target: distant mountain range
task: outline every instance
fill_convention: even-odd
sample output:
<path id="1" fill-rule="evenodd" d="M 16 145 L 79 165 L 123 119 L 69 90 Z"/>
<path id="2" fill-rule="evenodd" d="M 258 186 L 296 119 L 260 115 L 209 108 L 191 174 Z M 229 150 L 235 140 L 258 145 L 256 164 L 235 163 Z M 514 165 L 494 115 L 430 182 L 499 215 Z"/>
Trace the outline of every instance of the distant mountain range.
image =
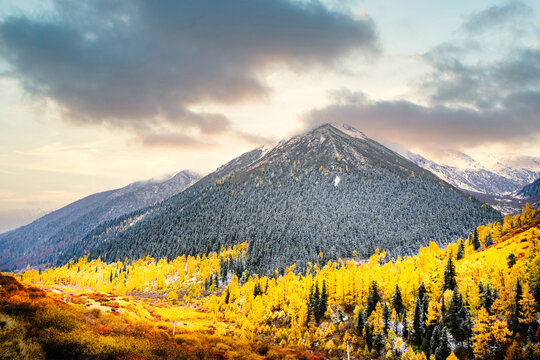
<path id="1" fill-rule="evenodd" d="M 526 198 L 534 198 L 540 196 L 540 178 L 539 178 L 534 181 L 534 182 L 523 187 L 518 193 L 518 195 L 523 197 Z"/>
<path id="2" fill-rule="evenodd" d="M 182 192 L 157 205 L 134 212 L 97 226 L 80 242 L 75 243 L 55 258 L 59 264 L 86 254 L 111 261 L 127 257 L 132 259 L 147 255 L 171 258 L 184 253 L 191 254 L 218 251 L 221 247 L 245 241 L 249 243 L 248 270 L 266 274 L 286 264 L 296 263 L 301 269 L 310 261 L 321 261 L 352 256 L 354 251 L 367 258 L 376 248 L 387 249 L 390 256 L 412 254 L 421 246 L 435 240 L 439 244 L 466 236 L 479 224 L 502 219 L 500 213 L 468 196 L 433 174 L 352 128 L 326 124 L 282 142 L 270 149 L 259 148 L 244 154 L 221 167 Z"/>
<path id="3" fill-rule="evenodd" d="M 20 268 L 29 264 L 33 266 L 47 265 L 70 246 L 75 246 L 93 229 L 104 222 L 109 221 L 121 216 L 156 204 L 180 192 L 200 179 L 200 175 L 187 171 L 183 171 L 164 180 L 152 180 L 144 182 L 137 182 L 116 190 L 107 191 L 91 195 L 46 215 L 27 225 L 0 235 L 0 269 L 7 270 Z"/>
<path id="4" fill-rule="evenodd" d="M 536 199 L 520 194 L 522 189 L 540 177 L 540 159 L 536 159 L 534 169 L 514 167 L 501 163 L 490 169 L 462 152 L 453 152 L 448 155 L 447 162 L 460 163 L 460 167 L 438 163 L 394 144 L 385 142 L 385 145 L 425 169 L 429 170 L 440 178 L 483 202 L 490 205 L 504 214 L 511 214 L 520 213 L 526 202 L 533 204 L 537 203 Z"/>

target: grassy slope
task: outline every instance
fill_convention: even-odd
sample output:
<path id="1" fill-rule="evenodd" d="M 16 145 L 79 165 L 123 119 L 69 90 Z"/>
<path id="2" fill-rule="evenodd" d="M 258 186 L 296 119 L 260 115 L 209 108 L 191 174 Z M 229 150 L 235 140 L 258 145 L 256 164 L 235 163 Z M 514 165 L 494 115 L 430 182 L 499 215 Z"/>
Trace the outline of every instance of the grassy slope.
<path id="1" fill-rule="evenodd" d="M 118 299 L 94 294 L 76 299 L 79 304 L 67 304 L 38 288 L 22 285 L 13 277 L 0 274 L 0 358 L 5 359 L 204 359 L 275 359 L 292 358 L 319 359 L 319 357 L 299 349 L 284 349 L 264 343 L 241 340 L 231 336 L 216 335 L 210 326 L 210 318 L 192 311 L 172 310 L 163 305 L 143 303 L 128 298 Z M 181 321 L 174 337 L 168 317 Z M 192 329 L 190 323 L 198 324 Z"/>

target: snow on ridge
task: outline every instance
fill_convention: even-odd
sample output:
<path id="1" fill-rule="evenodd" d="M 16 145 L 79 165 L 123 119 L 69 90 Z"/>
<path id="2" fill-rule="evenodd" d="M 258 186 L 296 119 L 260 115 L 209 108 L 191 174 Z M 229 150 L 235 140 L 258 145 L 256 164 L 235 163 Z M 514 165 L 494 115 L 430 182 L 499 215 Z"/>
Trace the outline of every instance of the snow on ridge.
<path id="1" fill-rule="evenodd" d="M 347 124 L 341 123 L 332 122 L 330 125 L 335 128 L 348 135 L 355 138 L 362 139 L 367 139 L 367 137 L 364 133 L 357 129 Z"/>

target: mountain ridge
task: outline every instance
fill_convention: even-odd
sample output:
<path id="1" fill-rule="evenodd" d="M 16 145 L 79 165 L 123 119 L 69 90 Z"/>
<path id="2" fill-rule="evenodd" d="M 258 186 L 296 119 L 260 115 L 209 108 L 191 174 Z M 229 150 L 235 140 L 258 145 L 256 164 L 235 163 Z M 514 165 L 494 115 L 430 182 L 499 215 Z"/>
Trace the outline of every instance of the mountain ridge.
<path id="1" fill-rule="evenodd" d="M 409 160 L 369 138 L 349 136 L 330 124 L 326 124 L 284 141 L 267 151 L 260 147 L 231 160 L 184 191 L 156 206 L 127 215 L 89 233 L 79 247 L 69 249 L 58 260 L 58 264 L 86 254 L 111 261 L 128 257 L 133 259 L 149 255 L 159 258 L 184 253 L 192 254 L 218 251 L 219 247 L 249 241 L 250 263 L 246 265 L 250 271 L 268 272 L 292 261 L 301 265 L 317 259 L 318 254 L 324 250 L 324 259 L 349 257 L 354 250 L 368 257 L 377 247 L 389 249 L 393 255 L 412 253 L 420 244 L 426 245 L 430 240 L 442 243 L 446 240 L 438 234 L 440 230 L 452 237 L 466 236 L 478 223 L 500 219 L 500 214 L 463 194 L 457 189 Z"/>
<path id="2" fill-rule="evenodd" d="M 139 181 L 118 189 L 110 190 L 90 195 L 49 213 L 29 224 L 7 232 L 0 235 L 0 268 L 7 269 L 19 268 L 28 264 L 35 266 L 47 264 L 51 256 L 56 256 L 54 252 L 61 252 L 67 244 L 75 244 L 99 224 L 118 217 L 130 212 L 153 205 L 183 190 L 201 177 L 197 174 L 189 171 L 182 171 L 171 177 L 160 180 Z"/>

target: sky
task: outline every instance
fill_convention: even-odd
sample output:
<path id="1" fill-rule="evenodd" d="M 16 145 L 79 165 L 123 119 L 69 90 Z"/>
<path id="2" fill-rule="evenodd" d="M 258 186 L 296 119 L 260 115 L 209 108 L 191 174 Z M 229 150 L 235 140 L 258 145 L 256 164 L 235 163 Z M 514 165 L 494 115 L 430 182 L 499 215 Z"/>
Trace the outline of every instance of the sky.
<path id="1" fill-rule="evenodd" d="M 246 151 L 262 145 L 269 145 L 324 122 L 349 123 L 375 139 L 384 139 L 443 163 L 447 154 L 459 151 L 489 163 L 504 159 L 527 167 L 527 159 L 540 157 L 540 3 L 532 1 L 396 1 L 204 0 L 194 1 L 92 0 L 0 1 L 0 233 L 92 193 L 124 186 L 134 181 L 158 177 L 188 169 L 205 174 Z"/>

